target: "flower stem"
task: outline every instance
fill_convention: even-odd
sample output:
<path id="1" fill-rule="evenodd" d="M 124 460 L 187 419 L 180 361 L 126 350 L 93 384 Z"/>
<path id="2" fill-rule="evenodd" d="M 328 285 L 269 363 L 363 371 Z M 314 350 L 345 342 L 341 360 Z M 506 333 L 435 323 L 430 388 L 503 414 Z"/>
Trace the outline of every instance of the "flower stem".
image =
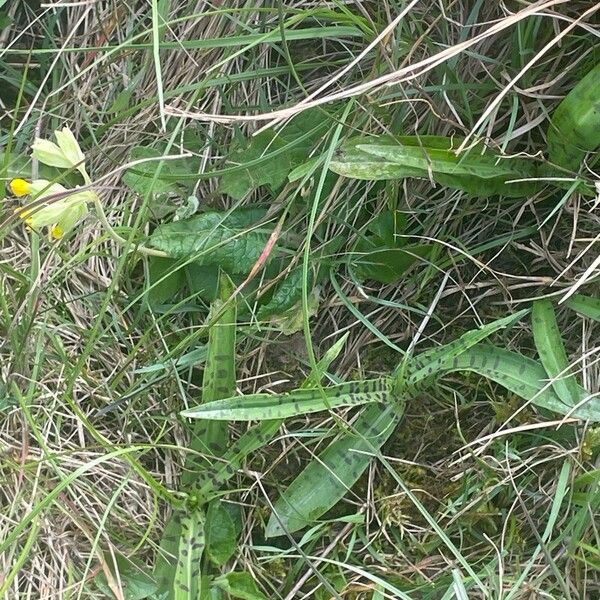
<path id="1" fill-rule="evenodd" d="M 159 250 L 148 248 L 146 246 L 133 244 L 128 240 L 117 233 L 109 222 L 104 211 L 101 201 L 95 193 L 94 204 L 97 215 L 101 223 L 112 240 L 123 246 L 133 245 L 130 251 L 136 251 L 146 256 L 151 256 L 163 258 L 169 258 L 170 256 L 166 253 Z M 91 179 L 84 168 L 81 172 L 87 185 L 92 185 Z"/>

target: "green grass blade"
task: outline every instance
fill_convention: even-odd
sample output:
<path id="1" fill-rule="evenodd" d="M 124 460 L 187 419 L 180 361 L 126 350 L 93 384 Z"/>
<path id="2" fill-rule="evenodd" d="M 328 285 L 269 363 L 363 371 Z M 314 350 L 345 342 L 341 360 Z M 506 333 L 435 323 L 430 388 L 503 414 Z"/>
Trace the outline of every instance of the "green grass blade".
<path id="1" fill-rule="evenodd" d="M 370 380 L 350 382 L 322 389 L 298 389 L 288 393 L 275 395 L 256 394 L 219 400 L 181 412 L 183 416 L 191 418 L 243 421 L 280 419 L 342 407 L 375 402 L 389 402 L 391 391 L 391 381 L 388 377 Z"/>
<path id="2" fill-rule="evenodd" d="M 162 131 L 166 131 L 165 107 L 162 76 L 162 72 L 160 58 L 160 51 L 161 37 L 159 29 L 159 20 L 161 16 L 159 11 L 158 0 L 152 0 L 152 49 L 155 71 L 161 123 L 162 127 Z"/>
<path id="3" fill-rule="evenodd" d="M 586 296 L 580 294 L 576 294 L 565 302 L 566 306 L 584 316 L 597 321 L 600 322 L 600 299 Z"/>
<path id="4" fill-rule="evenodd" d="M 600 397 L 590 397 L 583 388 L 578 387 L 577 402 L 573 405 L 567 405 L 557 396 L 553 388 L 548 384 L 546 371 L 542 365 L 535 361 L 518 353 L 488 345 L 480 344 L 468 350 L 448 363 L 446 370 L 451 371 L 472 371 L 495 381 L 522 398 L 540 407 L 562 414 L 595 421 L 600 421 Z M 573 411 L 573 406 L 582 403 L 577 409 Z"/>
<path id="5" fill-rule="evenodd" d="M 371 461 L 373 448 L 380 448 L 393 432 L 403 408 L 403 404 L 398 404 L 394 407 L 378 405 L 367 406 L 352 425 L 352 433 L 346 433 L 331 444 L 314 460 L 310 462 L 281 495 L 275 504 L 265 532 L 266 537 L 273 537 L 297 531 L 313 523 L 343 498 L 364 472 Z"/>
<path id="6" fill-rule="evenodd" d="M 552 386 L 558 397 L 567 405 L 573 405 L 579 396 L 579 387 L 575 378 L 570 372 L 570 366 L 558 326 L 554 309 L 550 300 L 544 299 L 533 302 L 532 320 L 534 340 L 540 358 L 549 378 L 551 378 Z"/>

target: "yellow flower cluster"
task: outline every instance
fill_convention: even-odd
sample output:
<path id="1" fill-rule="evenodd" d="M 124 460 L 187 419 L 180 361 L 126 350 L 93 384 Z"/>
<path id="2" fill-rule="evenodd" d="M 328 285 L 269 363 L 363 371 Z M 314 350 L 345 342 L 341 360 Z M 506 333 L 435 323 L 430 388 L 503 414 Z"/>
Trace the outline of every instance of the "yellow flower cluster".
<path id="1" fill-rule="evenodd" d="M 16 212 L 32 230 L 39 230 L 48 227 L 52 239 L 60 239 L 67 232 L 77 225 L 88 213 L 88 203 L 96 201 L 98 196 L 92 190 L 72 191 L 59 184 L 42 179 L 29 182 L 23 179 L 12 179 L 9 186 L 13 194 L 19 198 L 27 196 L 33 205 L 17 208 Z M 89 184 L 90 179 L 85 169 L 85 157 L 71 130 L 66 127 L 55 132 L 56 142 L 37 138 L 32 146 L 32 157 L 49 166 L 68 169 L 76 168 Z M 39 202 L 47 198 L 49 202 Z"/>

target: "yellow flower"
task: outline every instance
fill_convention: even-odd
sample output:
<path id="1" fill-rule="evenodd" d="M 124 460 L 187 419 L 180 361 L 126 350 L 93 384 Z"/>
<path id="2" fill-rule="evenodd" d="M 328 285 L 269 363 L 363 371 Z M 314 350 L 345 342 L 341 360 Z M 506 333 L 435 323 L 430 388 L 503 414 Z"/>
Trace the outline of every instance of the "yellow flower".
<path id="1" fill-rule="evenodd" d="M 76 167 L 86 179 L 87 175 L 85 169 L 85 156 L 69 127 L 65 127 L 61 130 L 54 131 L 57 143 L 44 139 L 36 138 L 32 146 L 32 156 L 44 164 L 60 168 L 71 168 Z"/>
<path id="2" fill-rule="evenodd" d="M 88 211 L 87 204 L 94 201 L 97 197 L 93 191 L 86 190 L 78 192 L 76 188 L 69 194 L 54 200 L 40 206 L 17 208 L 16 212 L 29 228 L 37 230 L 47 227 L 53 239 L 60 239 L 80 221 L 86 216 Z M 31 201 L 38 201 L 52 195 L 68 193 L 69 191 L 61 185 L 41 179 L 28 182 L 22 179 L 15 179 L 10 182 L 10 187 L 14 194 L 19 197 L 31 195 Z"/>
<path id="3" fill-rule="evenodd" d="M 18 178 L 12 180 L 9 185 L 12 192 L 16 197 L 22 197 L 29 194 L 31 188 L 30 183 L 22 179 Z"/>

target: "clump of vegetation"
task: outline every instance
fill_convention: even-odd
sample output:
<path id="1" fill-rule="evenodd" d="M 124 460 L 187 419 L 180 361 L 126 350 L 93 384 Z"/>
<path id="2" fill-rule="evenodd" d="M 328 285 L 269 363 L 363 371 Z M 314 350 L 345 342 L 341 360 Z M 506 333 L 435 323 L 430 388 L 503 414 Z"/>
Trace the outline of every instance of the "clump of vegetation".
<path id="1" fill-rule="evenodd" d="M 0 311 L 2 366 L 0 373 L 2 515 L 0 596 L 175 600 L 194 599 L 335 598 L 592 598 L 600 594 L 598 436 L 598 189 L 600 72 L 596 24 L 599 7 L 584 1 L 508 4 L 474 2 L 408 3 L 217 3 L 211 7 L 170 0 L 66 4 L 0 3 L 0 60 L 2 64 L 0 163 L 6 194 L 3 205 Z"/>

